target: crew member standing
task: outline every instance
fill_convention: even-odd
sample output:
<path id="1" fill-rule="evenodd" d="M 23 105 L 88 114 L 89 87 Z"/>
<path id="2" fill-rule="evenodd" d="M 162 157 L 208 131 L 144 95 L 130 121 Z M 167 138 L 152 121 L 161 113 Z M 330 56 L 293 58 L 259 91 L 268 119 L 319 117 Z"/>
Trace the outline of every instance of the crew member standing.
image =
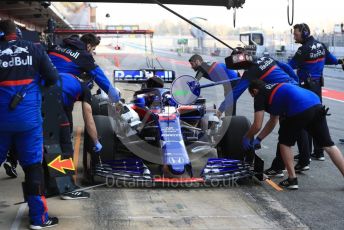
<path id="1" fill-rule="evenodd" d="M 332 65 L 343 64 L 343 60 L 339 60 L 330 53 L 324 44 L 316 40 L 311 34 L 309 26 L 304 23 L 294 25 L 294 36 L 295 42 L 301 44 L 293 58 L 288 63 L 293 69 L 297 69 L 297 74 L 300 80 L 300 86 L 306 89 L 310 90 L 318 95 L 322 102 L 322 87 L 324 84 L 323 71 L 325 65 Z M 317 160 L 325 160 L 324 156 L 323 149 L 319 147 L 317 143 L 313 142 L 314 147 L 314 151 L 311 155 L 311 157 Z M 308 138 L 310 149 L 312 149 L 312 138 L 310 137 Z"/>
<path id="2" fill-rule="evenodd" d="M 45 51 L 40 45 L 36 45 L 28 41 L 18 39 L 16 35 L 16 24 L 11 20 L 2 20 L 0 23 L 0 30 L 4 32 L 4 36 L 0 43 L 0 151 L 0 164 L 4 161 L 9 148 L 13 146 L 25 174 L 24 195 L 29 207 L 30 225 L 30 229 L 39 229 L 56 225 L 59 220 L 55 217 L 49 217 L 44 192 L 45 191 L 42 165 L 43 151 L 43 138 L 41 108 L 41 98 L 40 83 L 43 77 L 47 86 L 55 84 L 58 76 L 56 71 Z"/>

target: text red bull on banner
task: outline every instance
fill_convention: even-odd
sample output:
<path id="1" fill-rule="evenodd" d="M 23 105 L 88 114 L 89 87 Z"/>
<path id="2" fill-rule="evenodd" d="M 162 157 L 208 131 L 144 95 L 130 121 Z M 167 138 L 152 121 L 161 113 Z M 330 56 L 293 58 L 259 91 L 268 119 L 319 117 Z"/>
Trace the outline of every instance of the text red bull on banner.
<path id="1" fill-rule="evenodd" d="M 161 78 L 164 82 L 168 83 L 172 83 L 175 78 L 175 74 L 174 71 L 170 70 L 114 70 L 114 82 L 128 82 L 126 81 L 135 82 L 142 82 L 146 81 L 149 77 L 154 76 Z"/>

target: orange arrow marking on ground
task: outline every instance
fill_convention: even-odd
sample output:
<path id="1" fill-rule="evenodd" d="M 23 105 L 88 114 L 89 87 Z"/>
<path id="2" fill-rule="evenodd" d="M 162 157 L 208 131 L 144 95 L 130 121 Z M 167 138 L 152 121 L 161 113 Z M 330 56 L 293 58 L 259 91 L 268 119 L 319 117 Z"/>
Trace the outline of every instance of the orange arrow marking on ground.
<path id="1" fill-rule="evenodd" d="M 72 170 L 76 170 L 75 169 L 72 158 L 61 160 L 61 155 L 60 155 L 57 157 L 52 161 L 48 164 L 48 166 L 64 174 L 66 174 L 65 170 L 64 169 Z"/>

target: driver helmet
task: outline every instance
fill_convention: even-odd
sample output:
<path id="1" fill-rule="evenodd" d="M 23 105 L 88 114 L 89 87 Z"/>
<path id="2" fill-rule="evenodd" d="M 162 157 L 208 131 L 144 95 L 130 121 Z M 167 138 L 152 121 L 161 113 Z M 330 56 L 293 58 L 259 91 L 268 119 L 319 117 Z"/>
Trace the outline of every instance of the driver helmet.
<path id="1" fill-rule="evenodd" d="M 147 89 L 148 88 L 162 88 L 164 87 L 164 83 L 162 79 L 161 78 L 157 76 L 153 76 L 153 77 L 148 78 L 146 82 Z"/>

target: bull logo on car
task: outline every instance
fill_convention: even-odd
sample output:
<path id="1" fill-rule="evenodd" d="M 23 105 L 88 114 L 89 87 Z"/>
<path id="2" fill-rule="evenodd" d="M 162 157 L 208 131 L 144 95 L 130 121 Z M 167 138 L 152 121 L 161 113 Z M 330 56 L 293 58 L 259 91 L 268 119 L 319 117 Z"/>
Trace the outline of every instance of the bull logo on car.
<path id="1" fill-rule="evenodd" d="M 172 156 L 168 158 L 168 162 L 171 164 L 183 164 L 185 162 L 184 158 L 180 157 L 172 157 Z"/>

